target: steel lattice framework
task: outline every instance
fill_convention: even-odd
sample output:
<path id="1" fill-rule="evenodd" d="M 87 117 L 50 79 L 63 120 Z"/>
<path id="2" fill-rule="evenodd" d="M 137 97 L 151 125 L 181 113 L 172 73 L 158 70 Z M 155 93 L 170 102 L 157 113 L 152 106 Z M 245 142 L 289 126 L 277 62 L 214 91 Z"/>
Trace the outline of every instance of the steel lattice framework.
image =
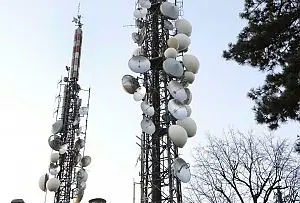
<path id="1" fill-rule="evenodd" d="M 83 134 L 85 143 L 87 124 L 87 120 L 88 116 L 86 116 L 85 129 L 84 133 L 80 127 L 80 109 L 82 101 L 79 96 L 79 92 L 81 89 L 78 83 L 81 51 L 82 41 L 82 25 L 80 21 L 81 16 L 79 15 L 74 20 L 78 28 L 75 30 L 72 56 L 72 60 L 71 67 L 67 67 L 68 73 L 68 77 L 65 77 L 63 82 L 64 89 L 62 98 L 61 107 L 61 118 L 60 118 L 63 122 L 63 127 L 60 136 L 63 144 L 67 146 L 67 153 L 61 154 L 59 161 L 60 171 L 57 176 L 60 181 L 60 186 L 55 194 L 54 203 L 68 203 L 74 198 L 78 197 L 78 192 L 83 193 L 84 189 L 82 189 L 78 180 L 78 170 L 83 167 L 78 166 L 78 156 L 80 156 L 80 151 L 82 147 L 80 147 L 75 144 L 79 137 Z M 89 106 L 90 88 L 88 91 L 88 99 L 87 110 Z M 59 114 L 57 111 L 57 115 Z"/>
<path id="2" fill-rule="evenodd" d="M 170 114 L 167 106 L 170 99 L 170 95 L 166 87 L 171 78 L 163 70 L 163 54 L 167 46 L 167 41 L 171 33 L 166 29 L 164 27 L 164 21 L 166 18 L 160 13 L 160 5 L 165 0 L 151 0 L 152 7 L 149 9 L 145 20 L 146 34 L 145 41 L 142 47 L 143 54 L 151 61 L 151 69 L 146 73 L 142 75 L 143 82 L 147 92 L 145 100 L 153 105 L 155 113 L 152 119 L 156 129 L 155 133 L 151 135 L 144 133 L 141 136 L 141 203 L 181 203 L 182 201 L 181 185 L 179 180 L 174 177 L 171 172 L 171 166 L 175 158 L 178 157 L 178 149 L 172 142 L 167 134 L 167 130 L 169 126 L 175 123 Z M 182 1 L 175 1 L 175 5 L 182 6 Z"/>

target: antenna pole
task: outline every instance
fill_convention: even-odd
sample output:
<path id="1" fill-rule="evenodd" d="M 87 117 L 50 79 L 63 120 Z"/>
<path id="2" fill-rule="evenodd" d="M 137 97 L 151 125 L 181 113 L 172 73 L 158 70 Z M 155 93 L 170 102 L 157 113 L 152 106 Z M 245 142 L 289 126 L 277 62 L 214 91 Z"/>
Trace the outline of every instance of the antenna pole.
<path id="1" fill-rule="evenodd" d="M 186 177 L 190 177 L 188 166 L 183 159 L 179 158 L 178 147 L 183 147 L 187 140 L 189 130 L 177 122 L 183 120 L 194 124 L 192 119 L 188 118 L 191 112 L 189 106 L 191 99 L 190 90 L 186 87 L 194 81 L 194 75 L 198 70 L 198 59 L 192 55 L 187 55 L 184 64 L 184 57 L 190 43 L 190 38 L 192 30 L 190 23 L 184 19 L 180 19 L 182 12 L 183 0 L 145 0 L 136 2 L 136 9 L 134 13 L 137 32 L 132 33 L 132 38 L 139 47 L 128 63 L 129 68 L 134 72 L 141 74 L 137 77 L 129 75 L 123 76 L 122 81 L 124 89 L 130 94 L 134 94 L 134 99 L 142 102 L 141 107 L 143 111 L 143 119 L 141 123 L 142 133 L 139 139 L 141 152 L 140 164 L 141 203 L 182 203 L 182 199 L 181 182 L 188 182 L 190 178 L 182 178 L 178 173 L 185 173 Z M 191 72 L 188 64 L 196 64 Z M 185 99 L 178 95 L 182 93 Z M 184 166 L 186 170 L 181 170 Z M 149 108 L 153 109 L 148 112 Z"/>
<path id="2" fill-rule="evenodd" d="M 56 120 L 52 127 L 52 134 L 48 141 L 55 155 L 59 154 L 57 159 L 53 160 L 52 159 L 53 152 L 51 155 L 51 162 L 49 168 L 49 180 L 54 184 L 50 191 L 55 193 L 54 198 L 54 203 L 69 203 L 74 201 L 76 202 L 80 202 L 83 196 L 86 187 L 87 173 L 85 168 L 90 164 L 90 156 L 84 156 L 87 126 L 90 95 L 90 89 L 83 91 L 78 83 L 79 77 L 79 72 L 81 55 L 82 39 L 83 34 L 82 30 L 81 15 L 79 14 L 80 8 L 80 4 L 79 2 L 77 17 L 72 18 L 76 27 L 74 37 L 73 45 L 71 66 L 66 66 L 67 76 L 61 79 L 59 83 L 59 94 L 58 103 L 55 116 Z M 79 94 L 80 91 L 84 92 L 88 92 L 88 99 L 83 102 Z M 41 182 L 39 186 L 43 185 Z M 44 191 L 46 189 L 40 188 Z M 85 107 L 82 105 L 88 105 Z M 48 177 L 48 172 L 46 176 Z"/>

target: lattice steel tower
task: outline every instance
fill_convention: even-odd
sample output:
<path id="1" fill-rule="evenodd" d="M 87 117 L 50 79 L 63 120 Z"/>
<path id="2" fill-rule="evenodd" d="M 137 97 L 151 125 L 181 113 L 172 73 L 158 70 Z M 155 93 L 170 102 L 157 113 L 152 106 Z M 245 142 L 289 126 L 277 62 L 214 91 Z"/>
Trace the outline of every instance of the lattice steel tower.
<path id="1" fill-rule="evenodd" d="M 89 107 L 90 89 L 86 90 L 81 89 L 78 83 L 82 42 L 82 28 L 81 17 L 79 14 L 72 20 L 76 25 L 73 44 L 72 61 L 70 67 L 66 66 L 67 76 L 61 79 L 58 84 L 59 88 L 59 93 L 56 98 L 57 102 L 57 107 L 55 111 L 55 122 L 52 126 L 52 135 L 49 137 L 48 142 L 52 150 L 50 160 L 49 171 L 41 177 L 39 183 L 40 189 L 46 192 L 47 190 L 55 193 L 54 198 L 54 203 L 70 203 L 73 198 L 75 202 L 80 202 L 83 196 L 84 191 L 86 187 L 86 183 L 88 175 L 85 169 L 91 162 L 91 158 L 84 155 Z M 81 99 L 80 94 L 87 92 L 87 97 L 86 101 Z"/>
<path id="2" fill-rule="evenodd" d="M 141 203 L 159 203 L 163 202 L 178 203 L 182 202 L 181 182 L 189 182 L 190 176 L 189 165 L 181 158 L 179 158 L 178 148 L 182 148 L 187 141 L 187 137 L 193 137 L 196 133 L 196 125 L 193 119 L 190 118 L 191 110 L 189 106 L 192 96 L 187 86 L 193 82 L 199 67 L 199 60 L 194 56 L 186 53 L 190 44 L 190 38 L 192 30 L 191 24 L 186 20 L 182 18 L 182 10 L 183 2 L 176 0 L 170 2 L 162 0 L 139 0 L 136 4 L 136 8 L 134 14 L 138 31 L 133 33 L 132 37 L 134 41 L 139 47 L 134 51 L 133 56 L 128 63 L 129 68 L 134 72 L 139 74 L 137 77 L 130 75 L 123 76 L 122 83 L 125 90 L 129 93 L 133 95 L 135 101 L 142 101 L 141 106 L 143 113 L 143 119 L 141 123 L 141 127 L 143 132 L 139 138 L 141 142 L 141 153 L 140 157 L 141 167 L 140 171 L 141 197 Z"/>

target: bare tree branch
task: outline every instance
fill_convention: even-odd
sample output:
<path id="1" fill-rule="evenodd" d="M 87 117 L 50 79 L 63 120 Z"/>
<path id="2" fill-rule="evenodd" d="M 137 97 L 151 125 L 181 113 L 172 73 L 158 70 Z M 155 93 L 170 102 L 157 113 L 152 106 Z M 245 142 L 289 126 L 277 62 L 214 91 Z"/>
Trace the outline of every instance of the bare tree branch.
<path id="1" fill-rule="evenodd" d="M 288 144 L 286 140 L 278 140 L 271 136 L 258 137 L 251 133 L 245 134 L 231 130 L 227 136 L 226 135 L 219 138 L 209 135 L 207 147 L 197 147 L 194 152 L 195 165 L 190 186 L 186 189 L 191 192 L 188 198 L 190 203 L 225 203 L 243 203 L 247 202 L 259 203 L 268 203 L 273 202 L 274 197 L 280 193 L 283 198 L 285 203 L 294 203 L 299 202 L 300 176 L 299 171 L 300 167 L 295 155 L 292 151 L 291 145 Z"/>

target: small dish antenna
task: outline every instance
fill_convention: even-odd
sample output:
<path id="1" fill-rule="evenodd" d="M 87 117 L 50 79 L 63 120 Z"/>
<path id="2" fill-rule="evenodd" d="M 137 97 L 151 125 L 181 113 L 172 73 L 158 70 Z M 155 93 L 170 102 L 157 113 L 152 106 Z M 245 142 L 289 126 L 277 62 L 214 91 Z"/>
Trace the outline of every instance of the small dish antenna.
<path id="1" fill-rule="evenodd" d="M 63 125 L 63 120 L 57 120 L 52 126 L 52 133 L 55 134 L 60 133 L 62 129 Z"/>
<path id="2" fill-rule="evenodd" d="M 134 93 L 139 86 L 138 80 L 134 77 L 130 75 L 124 75 L 122 78 L 122 85 L 125 91 L 130 94 L 134 94 Z"/>
<path id="3" fill-rule="evenodd" d="M 172 166 L 172 171 L 175 177 L 177 177 L 180 181 L 184 183 L 188 183 L 190 180 L 191 176 L 190 169 L 190 165 L 183 160 L 183 159 L 178 157 L 178 158 L 175 159 Z"/>
<path id="4" fill-rule="evenodd" d="M 145 97 L 146 93 L 146 88 L 144 86 L 140 86 L 142 87 L 137 88 L 133 95 L 134 100 L 136 101 L 140 101 Z"/>
<path id="5" fill-rule="evenodd" d="M 168 104 L 168 109 L 172 116 L 176 118 L 178 120 L 182 120 L 186 118 L 188 114 L 187 109 L 184 104 L 183 104 L 179 101 L 176 99 L 171 99 Z"/>
<path id="6" fill-rule="evenodd" d="M 150 135 L 154 134 L 155 130 L 156 130 L 155 127 L 155 126 L 152 120 L 148 118 L 145 117 L 141 122 L 141 125 L 142 131 Z"/>
<path id="7" fill-rule="evenodd" d="M 179 11 L 178 7 L 173 4 L 169 2 L 163 2 L 160 7 L 160 10 L 163 15 L 168 18 L 172 20 L 176 20 L 179 16 Z"/>
<path id="8" fill-rule="evenodd" d="M 176 60 L 173 58 L 167 58 L 163 63 L 163 68 L 165 72 L 169 75 L 176 77 L 178 77 L 178 78 L 182 76 L 184 71 L 183 67 L 180 62 Z"/>
<path id="9" fill-rule="evenodd" d="M 128 65 L 131 70 L 136 73 L 144 73 L 148 71 L 149 69 L 150 71 L 151 64 L 149 59 L 143 56 L 134 56 L 129 60 Z"/>
<path id="10" fill-rule="evenodd" d="M 167 88 L 174 99 L 176 99 L 180 101 L 181 102 L 185 101 L 188 97 L 187 93 L 185 89 L 178 81 L 173 80 L 168 83 Z"/>

